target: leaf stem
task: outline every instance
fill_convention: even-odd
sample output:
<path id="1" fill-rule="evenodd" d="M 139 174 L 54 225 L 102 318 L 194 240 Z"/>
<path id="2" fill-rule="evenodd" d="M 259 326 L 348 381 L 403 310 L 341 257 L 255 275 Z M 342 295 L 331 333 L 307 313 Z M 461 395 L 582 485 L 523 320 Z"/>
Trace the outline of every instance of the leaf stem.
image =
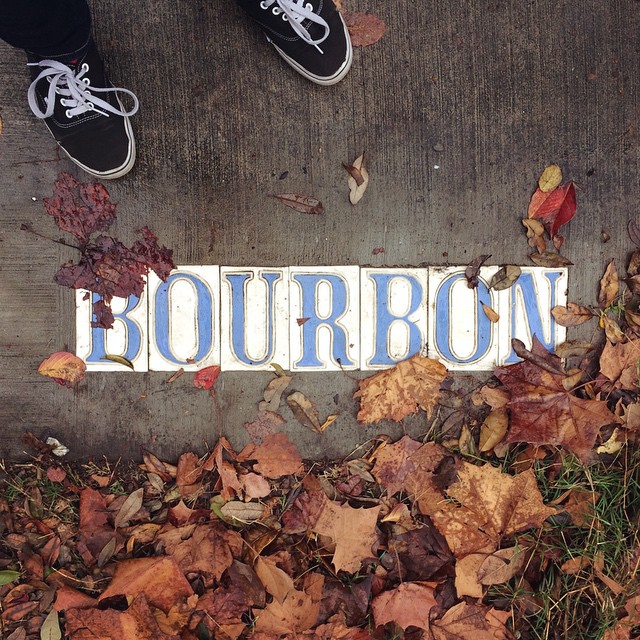
<path id="1" fill-rule="evenodd" d="M 50 241 L 65 246 L 76 249 L 82 253 L 82 249 L 76 245 L 68 243 L 61 239 L 55 239 L 35 231 L 31 225 L 27 223 L 23 223 L 20 228 L 25 231 L 31 233 L 36 236 Z"/>

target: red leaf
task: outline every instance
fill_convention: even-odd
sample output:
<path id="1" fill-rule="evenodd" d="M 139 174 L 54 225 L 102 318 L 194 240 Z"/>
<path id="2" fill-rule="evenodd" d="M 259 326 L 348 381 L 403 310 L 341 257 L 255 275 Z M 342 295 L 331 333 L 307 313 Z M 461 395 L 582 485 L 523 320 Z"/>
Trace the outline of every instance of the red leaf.
<path id="1" fill-rule="evenodd" d="M 576 200 L 575 187 L 573 181 L 568 183 L 553 190 L 547 193 L 543 192 L 538 188 L 531 199 L 528 211 L 528 217 L 531 218 L 541 219 L 550 236 L 555 237 L 559 229 L 573 218 L 576 212 Z"/>
<path id="2" fill-rule="evenodd" d="M 210 366 L 199 371 L 195 374 L 194 381 L 194 386 L 203 389 L 208 390 L 212 388 L 220 372 L 220 366 Z"/>
<path id="3" fill-rule="evenodd" d="M 353 46 L 366 46 L 374 44 L 384 35 L 386 26 L 383 20 L 372 14 L 348 11 L 344 11 L 343 16 L 349 32 Z"/>
<path id="4" fill-rule="evenodd" d="M 47 478 L 52 482 L 62 483 L 66 477 L 66 471 L 61 467 L 51 467 L 47 469 Z"/>
<path id="5" fill-rule="evenodd" d="M 116 218 L 115 210 L 116 206 L 110 200 L 108 192 L 102 183 L 80 183 L 72 175 L 62 171 L 54 184 L 53 197 L 43 199 L 47 212 L 54 217 L 56 223 L 60 229 L 73 235 L 84 244 L 93 232 L 107 230 Z"/>
<path id="6" fill-rule="evenodd" d="M 56 352 L 43 361 L 38 368 L 38 373 L 45 376 L 53 378 L 55 381 L 64 386 L 70 387 L 80 382 L 84 377 L 86 369 L 85 363 L 79 357 L 67 352 Z"/>

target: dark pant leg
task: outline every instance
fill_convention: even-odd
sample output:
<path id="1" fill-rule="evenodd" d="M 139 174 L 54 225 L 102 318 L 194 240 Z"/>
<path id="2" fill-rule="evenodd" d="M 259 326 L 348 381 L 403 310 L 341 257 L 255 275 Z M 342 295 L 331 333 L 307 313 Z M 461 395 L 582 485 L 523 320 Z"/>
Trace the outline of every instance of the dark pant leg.
<path id="1" fill-rule="evenodd" d="M 91 23 L 89 8 L 85 0 L 0 0 L 0 38 L 13 46 L 27 50 L 42 57 L 59 56 L 74 52 L 82 48 L 89 38 Z"/>

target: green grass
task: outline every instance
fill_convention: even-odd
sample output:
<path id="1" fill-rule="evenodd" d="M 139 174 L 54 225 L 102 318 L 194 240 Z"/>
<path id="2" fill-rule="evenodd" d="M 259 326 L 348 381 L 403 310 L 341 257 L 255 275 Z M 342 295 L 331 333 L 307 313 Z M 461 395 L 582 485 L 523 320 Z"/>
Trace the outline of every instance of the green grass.
<path id="1" fill-rule="evenodd" d="M 607 629 L 615 624 L 619 610 L 638 587 L 637 574 L 640 562 L 638 525 L 640 520 L 640 452 L 625 447 L 613 462 L 587 466 L 571 455 L 537 462 L 534 469 L 545 504 L 551 502 L 569 490 L 581 490 L 599 493 L 590 525 L 576 526 L 565 513 L 550 518 L 532 540 L 534 550 L 531 565 L 524 578 L 515 578 L 506 585 L 495 586 L 488 592 L 487 601 L 511 602 L 520 622 L 516 625 L 517 637 L 534 640 L 578 639 L 583 640 L 600 640 Z M 568 560 L 582 557 L 590 561 L 572 576 L 559 568 Z M 603 563 L 600 576 L 594 566 L 599 559 Z M 606 577 L 615 582 L 607 584 Z"/>

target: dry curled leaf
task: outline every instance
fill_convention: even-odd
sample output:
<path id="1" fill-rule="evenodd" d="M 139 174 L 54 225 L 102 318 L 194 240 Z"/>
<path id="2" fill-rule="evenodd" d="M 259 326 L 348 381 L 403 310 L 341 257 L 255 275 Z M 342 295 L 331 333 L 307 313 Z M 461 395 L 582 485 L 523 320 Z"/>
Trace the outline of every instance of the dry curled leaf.
<path id="1" fill-rule="evenodd" d="M 497 272 L 493 276 L 489 284 L 489 288 L 497 291 L 507 289 L 513 285 L 521 275 L 521 268 L 515 265 L 508 265 L 503 267 Z"/>
<path id="2" fill-rule="evenodd" d="M 284 193 L 282 194 L 276 194 L 272 196 L 283 204 L 301 213 L 310 214 L 321 214 L 325 211 L 322 202 L 311 196 L 304 195 L 293 193 Z"/>
<path id="3" fill-rule="evenodd" d="M 358 422 L 369 424 L 385 419 L 400 421 L 407 416 L 416 413 L 420 407 L 429 415 L 437 403 L 441 384 L 447 375 L 447 370 L 439 361 L 415 355 L 391 368 L 359 381 L 359 389 L 353 396 L 362 400 L 357 417 Z"/>
<path id="4" fill-rule="evenodd" d="M 538 220 L 527 218 L 522 220 L 523 227 L 524 225 L 527 230 L 528 245 L 536 249 L 538 253 L 542 254 L 542 253 L 546 252 L 546 242 L 544 238 L 544 225 Z"/>
<path id="5" fill-rule="evenodd" d="M 548 251 L 544 251 L 543 253 L 531 254 L 528 256 L 537 266 L 549 268 L 554 268 L 573 265 L 572 262 L 560 254 Z"/>
<path id="6" fill-rule="evenodd" d="M 352 165 L 342 164 L 349 173 L 348 186 L 350 191 L 349 198 L 352 205 L 358 204 L 368 186 L 369 180 L 368 172 L 364 165 L 364 154 L 362 154 L 355 159 Z"/>
<path id="7" fill-rule="evenodd" d="M 481 303 L 483 311 L 486 316 L 491 322 L 495 323 L 499 321 L 500 317 L 498 313 L 493 309 L 489 306 L 483 303 Z"/>
<path id="8" fill-rule="evenodd" d="M 620 288 L 619 275 L 613 259 L 608 264 L 604 274 L 600 282 L 600 287 L 598 295 L 598 303 L 601 308 L 605 309 L 611 305 L 617 298 Z"/>
<path id="9" fill-rule="evenodd" d="M 295 417 L 302 425 L 316 432 L 320 432 L 320 423 L 318 411 L 314 404 L 300 392 L 294 392 L 287 397 L 287 403 Z"/>
<path id="10" fill-rule="evenodd" d="M 64 386 L 71 387 L 83 380 L 86 370 L 86 365 L 80 358 L 68 352 L 56 352 L 43 361 L 38 368 L 38 374 L 52 378 L 58 383 Z"/>
<path id="11" fill-rule="evenodd" d="M 488 258 L 492 256 L 488 254 L 478 256 L 471 261 L 465 270 L 465 276 L 467 283 L 468 288 L 472 289 L 478 287 L 478 280 L 479 272 L 481 267 Z"/>
<path id="12" fill-rule="evenodd" d="M 560 325 L 566 327 L 571 327 L 578 326 L 590 320 L 594 317 L 594 314 L 590 308 L 569 302 L 566 307 L 561 306 L 557 306 L 552 309 L 551 312 L 556 322 Z"/>

